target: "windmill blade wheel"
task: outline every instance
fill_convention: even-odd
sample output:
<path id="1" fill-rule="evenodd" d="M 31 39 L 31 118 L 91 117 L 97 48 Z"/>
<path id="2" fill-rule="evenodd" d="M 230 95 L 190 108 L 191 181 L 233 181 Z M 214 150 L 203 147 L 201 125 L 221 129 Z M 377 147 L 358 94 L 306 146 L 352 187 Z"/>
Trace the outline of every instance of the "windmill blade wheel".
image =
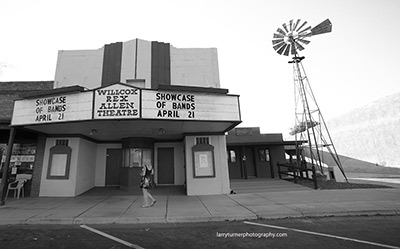
<path id="1" fill-rule="evenodd" d="M 275 51 L 280 55 L 289 56 L 289 54 L 296 56 L 298 55 L 298 51 L 304 50 L 304 46 L 311 42 L 305 39 L 305 38 L 321 34 L 328 33 L 332 31 L 332 24 L 328 18 L 313 28 L 310 26 L 307 27 L 307 21 L 302 22 L 300 19 L 295 20 L 291 19 L 288 23 L 281 24 L 283 25 L 277 29 L 273 36 L 272 44 Z"/>

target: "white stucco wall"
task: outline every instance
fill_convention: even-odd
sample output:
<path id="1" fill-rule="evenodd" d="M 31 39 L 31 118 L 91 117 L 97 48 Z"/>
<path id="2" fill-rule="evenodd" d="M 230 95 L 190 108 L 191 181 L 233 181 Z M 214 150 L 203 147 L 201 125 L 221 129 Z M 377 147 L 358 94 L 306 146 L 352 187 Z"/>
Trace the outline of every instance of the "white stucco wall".
<path id="1" fill-rule="evenodd" d="M 226 139 L 224 135 L 219 136 L 210 136 L 210 143 L 214 148 L 215 172 L 215 177 L 205 178 L 194 178 L 193 173 L 193 155 L 192 148 L 195 144 L 195 136 L 189 136 L 185 137 L 185 148 L 186 156 L 185 154 L 186 166 L 187 190 L 187 195 L 202 195 L 225 194 L 230 194 L 230 187 L 228 167 L 226 147 Z M 206 136 L 205 134 L 200 137 Z"/>
<path id="2" fill-rule="evenodd" d="M 120 78 L 122 83 L 127 83 L 127 80 L 132 79 L 145 79 L 145 88 L 151 88 L 151 42 L 143 40 L 138 39 L 134 39 L 123 43 L 122 55 L 121 70 Z M 135 74 L 135 69 L 136 71 L 136 77 Z"/>
<path id="3" fill-rule="evenodd" d="M 124 42 L 123 45 L 122 50 L 121 67 L 121 71 L 120 75 L 122 83 L 126 83 L 126 79 L 134 79 L 135 75 L 135 66 L 136 46 L 136 40 L 129 40 L 131 41 Z"/>
<path id="4" fill-rule="evenodd" d="M 78 85 L 91 89 L 96 88 L 101 86 L 102 69 L 104 48 L 96 50 L 61 50 L 58 52 L 58 56 L 55 77 L 54 88 L 67 87 L 67 86 Z"/>
<path id="5" fill-rule="evenodd" d="M 170 52 L 171 60 L 171 85 L 195 86 L 202 87 L 220 88 L 219 71 L 218 65 L 217 48 L 176 48 L 171 46 Z"/>
<path id="6" fill-rule="evenodd" d="M 176 85 L 206 87 L 219 88 L 220 84 L 217 52 L 217 48 L 176 48 L 171 45 L 170 50 L 171 74 L 171 85 Z M 101 86 L 104 49 L 104 47 L 96 50 L 60 50 L 58 54 L 54 87 L 57 88 L 75 85 L 80 85 L 89 89 L 93 89 Z M 135 39 L 123 43 L 120 78 L 123 83 L 131 79 L 145 79 L 145 88 L 151 88 L 151 42 L 139 39 Z"/>
<path id="7" fill-rule="evenodd" d="M 96 169 L 97 159 L 97 144 L 81 138 L 47 138 L 44 156 L 43 168 L 41 181 L 40 192 L 39 196 L 76 196 L 90 189 L 95 186 L 97 167 Z M 47 174 L 49 163 L 49 156 L 51 147 L 54 147 L 57 139 L 67 139 L 71 150 L 71 157 L 69 179 L 47 179 Z M 104 169 L 105 167 L 105 161 L 104 163 Z"/>
<path id="8" fill-rule="evenodd" d="M 155 170 L 155 179 L 157 183 L 158 175 L 158 164 L 157 160 L 158 156 L 158 148 L 163 148 L 170 147 L 174 148 L 174 185 L 183 185 L 185 180 L 185 174 L 184 176 L 185 171 L 184 166 L 184 148 L 183 143 L 156 143 L 155 145 L 154 152 L 154 156 L 155 160 L 154 164 Z"/>
<path id="9" fill-rule="evenodd" d="M 137 59 L 138 63 L 137 68 L 137 74 L 136 78 L 139 79 L 145 79 L 145 88 L 151 88 L 151 42 L 143 40 L 138 39 L 138 52 Z"/>
<path id="10" fill-rule="evenodd" d="M 94 143 L 85 139 L 80 138 L 79 141 L 78 164 L 77 167 L 76 181 L 75 196 L 76 196 L 94 187 L 95 185 L 96 157 L 97 147 L 96 143 Z"/>
<path id="11" fill-rule="evenodd" d="M 95 186 L 98 187 L 103 187 L 105 186 L 106 172 L 106 165 L 107 149 L 110 148 L 122 148 L 122 144 L 97 144 L 96 154 L 95 156 L 96 160 L 95 181 Z"/>
<path id="12" fill-rule="evenodd" d="M 79 142 L 79 138 L 63 138 L 47 138 L 46 141 L 44 157 L 42 174 L 40 188 L 39 196 L 46 196 L 50 197 L 55 196 L 66 197 L 70 197 L 75 196 L 75 191 L 77 170 L 78 160 Z M 49 163 L 50 148 L 56 145 L 55 144 L 57 139 L 69 139 L 69 146 L 72 150 L 71 155 L 69 179 L 47 179 L 47 175 Z"/>

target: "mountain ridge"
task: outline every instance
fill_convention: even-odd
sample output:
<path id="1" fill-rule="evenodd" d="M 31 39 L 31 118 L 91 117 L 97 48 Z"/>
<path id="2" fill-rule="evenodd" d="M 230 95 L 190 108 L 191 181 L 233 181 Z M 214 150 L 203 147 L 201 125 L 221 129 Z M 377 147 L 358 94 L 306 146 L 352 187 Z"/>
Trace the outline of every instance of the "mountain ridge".
<path id="1" fill-rule="evenodd" d="M 400 150 L 398 149 L 400 144 L 400 133 L 397 131 L 400 124 L 400 92 L 376 100 L 362 107 L 358 108 L 332 119 L 326 122 L 338 154 L 376 164 L 377 165 L 388 167 L 395 167 L 400 168 Z"/>

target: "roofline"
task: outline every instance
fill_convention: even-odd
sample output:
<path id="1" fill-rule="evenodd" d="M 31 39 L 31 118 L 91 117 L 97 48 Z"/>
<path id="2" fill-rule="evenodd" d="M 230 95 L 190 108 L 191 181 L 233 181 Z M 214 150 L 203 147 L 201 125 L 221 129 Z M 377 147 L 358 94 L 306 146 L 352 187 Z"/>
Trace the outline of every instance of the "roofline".
<path id="1" fill-rule="evenodd" d="M 149 89 L 152 90 L 157 90 L 176 91 L 199 92 L 203 92 L 219 94 L 228 94 L 229 90 L 227 89 L 221 88 L 201 87 L 186 86 L 172 85 L 159 85 L 157 89 Z"/>
<path id="2" fill-rule="evenodd" d="M 304 143 L 307 141 L 269 141 L 271 142 L 266 141 L 250 142 L 252 141 L 246 142 L 239 143 L 241 142 L 228 143 L 230 142 L 228 141 L 226 142 L 227 146 L 256 146 L 275 145 L 295 145 L 299 143 Z"/>
<path id="3" fill-rule="evenodd" d="M 21 98 L 26 99 L 36 98 L 41 97 L 52 95 L 65 93 L 80 92 L 84 92 L 85 90 L 85 88 L 81 86 L 75 85 L 76 86 L 71 86 L 59 88 L 56 88 L 49 90 L 38 91 L 33 93 L 21 94 Z"/>

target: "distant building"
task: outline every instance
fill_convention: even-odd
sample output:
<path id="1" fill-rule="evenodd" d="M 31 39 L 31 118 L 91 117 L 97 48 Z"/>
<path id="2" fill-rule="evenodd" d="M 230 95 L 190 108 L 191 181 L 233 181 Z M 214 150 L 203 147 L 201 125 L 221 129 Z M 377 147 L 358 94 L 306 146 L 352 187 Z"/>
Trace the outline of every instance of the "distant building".
<path id="1" fill-rule="evenodd" d="M 228 163 L 230 179 L 268 178 L 279 178 L 277 164 L 278 162 L 283 163 L 287 162 L 286 155 L 286 151 L 290 151 L 291 147 L 294 147 L 295 143 L 294 141 L 284 141 L 281 134 L 261 134 L 259 127 L 250 127 L 248 128 L 236 128 L 230 131 L 227 136 Z"/>

